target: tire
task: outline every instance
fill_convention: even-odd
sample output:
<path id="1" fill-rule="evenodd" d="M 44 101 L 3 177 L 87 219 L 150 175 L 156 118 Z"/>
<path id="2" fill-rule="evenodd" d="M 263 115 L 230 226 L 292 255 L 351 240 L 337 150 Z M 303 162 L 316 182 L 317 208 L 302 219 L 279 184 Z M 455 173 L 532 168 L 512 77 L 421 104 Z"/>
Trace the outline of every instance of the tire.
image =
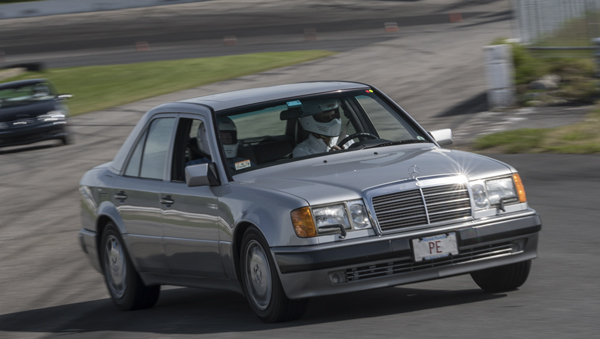
<path id="1" fill-rule="evenodd" d="M 72 144 L 72 138 L 69 136 L 63 136 L 60 138 L 62 145 L 68 145 Z"/>
<path id="2" fill-rule="evenodd" d="M 280 281 L 273 258 L 270 254 L 269 247 L 262 235 L 256 228 L 249 228 L 243 236 L 241 250 L 241 276 L 245 294 L 249 304 L 252 309 L 262 321 L 270 323 L 295 320 L 303 316 L 306 311 L 308 304 L 308 299 L 304 299 L 292 300 L 287 298 Z"/>
<path id="3" fill-rule="evenodd" d="M 121 236 L 116 227 L 113 223 L 109 223 L 102 234 L 100 249 L 101 262 L 107 288 L 112 299 L 116 306 L 125 311 L 138 309 L 149 308 L 155 305 L 158 299 L 160 292 L 160 285 L 150 286 L 145 286 L 135 269 L 128 254 Z"/>
<path id="4" fill-rule="evenodd" d="M 482 289 L 488 292 L 492 293 L 508 291 L 516 289 L 525 283 L 528 277 L 531 267 L 531 260 L 483 270 L 471 273 L 471 276 L 477 285 Z"/>

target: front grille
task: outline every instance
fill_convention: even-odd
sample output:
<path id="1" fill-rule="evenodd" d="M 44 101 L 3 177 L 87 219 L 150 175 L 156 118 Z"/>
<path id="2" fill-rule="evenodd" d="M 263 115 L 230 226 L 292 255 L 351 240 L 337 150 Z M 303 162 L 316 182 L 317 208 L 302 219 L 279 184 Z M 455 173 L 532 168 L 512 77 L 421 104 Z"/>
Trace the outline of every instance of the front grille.
<path id="1" fill-rule="evenodd" d="M 512 244 L 508 242 L 498 244 L 482 246 L 464 250 L 458 255 L 428 261 L 414 262 L 410 259 L 395 261 L 374 265 L 357 267 L 345 270 L 346 280 L 348 282 L 356 281 L 380 277 L 388 275 L 400 274 L 409 272 L 422 270 L 431 268 L 451 265 L 469 261 L 488 258 L 513 252 Z"/>
<path id="2" fill-rule="evenodd" d="M 409 227 L 424 225 L 445 221 L 459 219 L 471 216 L 471 208 L 469 194 L 465 184 L 451 184 L 440 186 L 430 187 L 419 189 L 415 189 L 373 197 L 372 202 L 376 218 L 383 233 Z"/>
<path id="3" fill-rule="evenodd" d="M 383 231 L 400 227 L 405 227 L 422 224 L 427 224 L 427 216 L 420 190 L 417 189 L 375 197 L 372 198 L 372 202 L 375 209 L 376 216 L 382 230 Z"/>

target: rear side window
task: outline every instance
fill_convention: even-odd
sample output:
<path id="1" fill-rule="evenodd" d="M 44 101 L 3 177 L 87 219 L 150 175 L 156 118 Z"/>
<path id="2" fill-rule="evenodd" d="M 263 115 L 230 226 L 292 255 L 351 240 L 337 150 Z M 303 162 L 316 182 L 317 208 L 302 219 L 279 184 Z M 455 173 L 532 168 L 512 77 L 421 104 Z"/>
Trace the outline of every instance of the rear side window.
<path id="1" fill-rule="evenodd" d="M 160 118 L 153 121 L 145 136 L 141 138 L 133 153 L 126 170 L 125 175 L 130 176 L 138 176 L 143 178 L 156 179 L 163 179 L 168 151 L 174 128 L 175 118 Z"/>
<path id="2" fill-rule="evenodd" d="M 140 140 L 137 145 L 127 167 L 125 174 L 127 176 L 139 177 L 139 172 L 141 161 L 141 157 L 147 134 L 147 132 L 145 132 Z"/>

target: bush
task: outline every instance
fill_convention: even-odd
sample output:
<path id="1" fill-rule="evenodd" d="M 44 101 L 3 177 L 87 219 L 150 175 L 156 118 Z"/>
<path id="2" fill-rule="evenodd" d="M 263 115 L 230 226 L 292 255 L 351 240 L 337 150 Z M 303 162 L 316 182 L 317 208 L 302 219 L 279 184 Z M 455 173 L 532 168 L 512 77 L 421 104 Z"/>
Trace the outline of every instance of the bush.
<path id="1" fill-rule="evenodd" d="M 505 153 L 519 153 L 531 151 L 541 146 L 542 143 L 546 134 L 550 130 L 544 129 L 521 129 L 519 130 L 514 130 L 491 134 L 479 138 L 475 140 L 474 147 L 480 150 L 499 146 L 503 146 Z"/>

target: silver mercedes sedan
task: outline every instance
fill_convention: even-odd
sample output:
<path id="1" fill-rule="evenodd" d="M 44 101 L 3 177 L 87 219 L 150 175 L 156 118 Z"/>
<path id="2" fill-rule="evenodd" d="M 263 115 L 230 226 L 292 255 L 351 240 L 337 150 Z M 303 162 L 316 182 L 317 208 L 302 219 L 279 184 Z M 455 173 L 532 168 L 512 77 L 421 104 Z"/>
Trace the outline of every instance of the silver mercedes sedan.
<path id="1" fill-rule="evenodd" d="M 256 315 L 265 322 L 289 321 L 303 316 L 310 297 L 373 289 L 465 274 L 470 274 L 477 285 L 490 293 L 516 289 L 526 281 L 537 250 L 541 219 L 528 205 L 522 180 L 514 167 L 485 156 L 441 148 L 453 142 L 450 129 L 427 132 L 397 104 L 372 85 L 348 82 L 309 82 L 223 93 L 160 105 L 144 114 L 112 161 L 86 172 L 79 185 L 83 226 L 79 234 L 81 246 L 95 268 L 103 274 L 111 299 L 123 310 L 152 307 L 158 299 L 161 285 L 224 289 L 244 294 Z"/>

